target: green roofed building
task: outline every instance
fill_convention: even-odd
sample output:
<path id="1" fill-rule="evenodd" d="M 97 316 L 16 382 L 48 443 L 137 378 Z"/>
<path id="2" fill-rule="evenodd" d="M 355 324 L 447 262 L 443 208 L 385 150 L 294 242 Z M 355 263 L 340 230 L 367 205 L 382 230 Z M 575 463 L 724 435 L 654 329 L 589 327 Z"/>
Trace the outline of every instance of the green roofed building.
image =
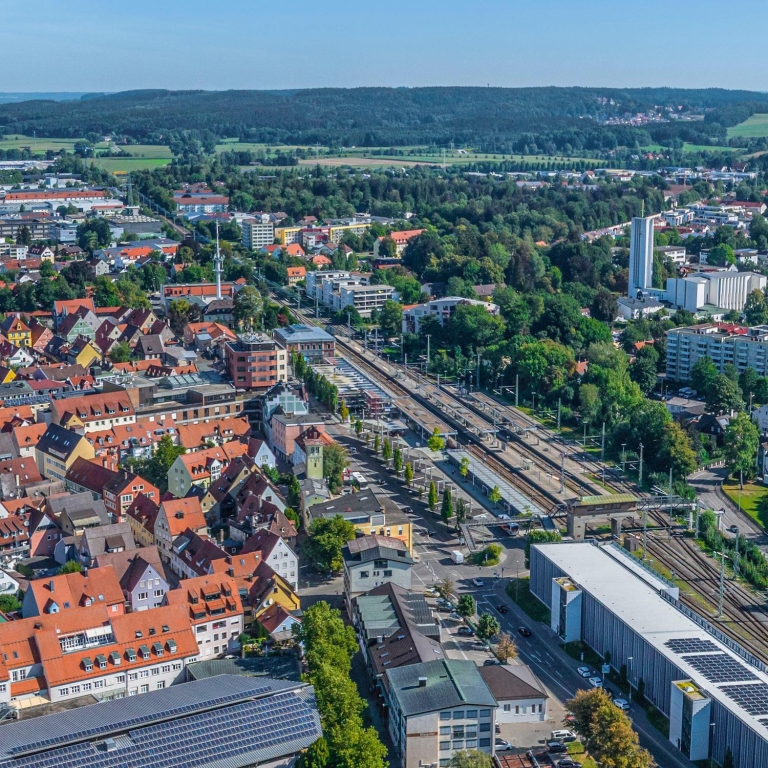
<path id="1" fill-rule="evenodd" d="M 415 768 L 426 765 L 447 766 L 454 753 L 460 750 L 471 749 L 493 754 L 495 721 L 497 702 L 474 662 L 443 659 L 389 669 L 384 676 L 391 707 L 389 721 L 390 734 L 400 755 L 399 765 L 403 768 Z"/>

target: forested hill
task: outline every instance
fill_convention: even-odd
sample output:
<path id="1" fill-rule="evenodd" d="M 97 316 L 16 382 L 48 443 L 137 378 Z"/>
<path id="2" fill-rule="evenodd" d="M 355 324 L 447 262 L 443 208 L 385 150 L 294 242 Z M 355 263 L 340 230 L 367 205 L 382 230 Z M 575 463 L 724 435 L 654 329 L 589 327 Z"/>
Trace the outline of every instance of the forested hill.
<path id="1" fill-rule="evenodd" d="M 288 91 L 131 91 L 108 95 L 92 94 L 75 101 L 39 100 L 0 105 L 0 133 L 19 133 L 58 137 L 79 137 L 90 134 L 116 134 L 144 142 L 166 141 L 169 131 L 204 131 L 219 137 L 238 137 L 242 140 L 354 146 L 372 146 L 440 144 L 473 145 L 496 151 L 522 151 L 523 144 L 550 142 L 562 152 L 567 144 L 575 148 L 607 148 L 616 143 L 631 146 L 646 139 L 659 140 L 673 136 L 702 143 L 724 138 L 725 126 L 768 103 L 768 94 L 717 89 L 497 88 L 437 87 L 433 88 L 383 88 L 315 89 Z M 664 123 L 635 128 L 628 126 L 602 126 L 602 119 L 644 111 L 655 106 L 705 114 L 705 120 Z"/>

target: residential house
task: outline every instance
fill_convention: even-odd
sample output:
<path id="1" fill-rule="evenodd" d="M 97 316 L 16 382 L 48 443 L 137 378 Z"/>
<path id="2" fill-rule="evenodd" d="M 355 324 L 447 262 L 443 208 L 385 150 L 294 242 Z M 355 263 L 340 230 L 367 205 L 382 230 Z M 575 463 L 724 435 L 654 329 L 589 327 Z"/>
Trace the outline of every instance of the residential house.
<path id="1" fill-rule="evenodd" d="M 192 452 L 216 445 L 221 445 L 232 440 L 238 440 L 248 435 L 251 430 L 248 420 L 243 417 L 238 418 L 214 419 L 210 421 L 199 423 L 192 422 L 178 427 L 178 444 L 184 447 L 188 452 Z"/>
<path id="2" fill-rule="evenodd" d="M 81 308 L 75 312 L 68 314 L 59 325 L 56 332 L 57 336 L 64 339 L 70 344 L 74 343 L 78 338 L 94 339 L 98 330 L 102 323 L 97 317 L 94 312 L 86 308 Z"/>
<path id="3" fill-rule="evenodd" d="M 110 567 L 114 569 L 125 601 L 130 607 L 130 611 L 140 611 L 158 607 L 162 604 L 165 593 L 169 590 L 170 586 L 162 561 L 155 546 L 102 554 L 96 557 L 94 563 L 96 569 Z"/>
<path id="4" fill-rule="evenodd" d="M 159 512 L 159 503 L 147 497 L 143 493 L 139 493 L 125 514 L 135 541 L 140 547 L 145 548 L 154 546 L 154 528 L 156 519 Z"/>
<path id="5" fill-rule="evenodd" d="M 198 534 L 207 534 L 207 524 L 201 509 L 199 500 L 193 497 L 189 498 L 170 499 L 162 501 L 154 525 L 154 543 L 164 561 L 169 563 L 174 540 L 188 528 Z"/>
<path id="6" fill-rule="evenodd" d="M 266 563 L 272 570 L 283 578 L 294 590 L 298 589 L 299 578 L 298 559 L 295 553 L 281 537 L 264 528 L 257 532 L 246 541 L 240 553 L 245 554 L 252 552 L 259 552 L 262 562 Z"/>
<path id="7" fill-rule="evenodd" d="M 494 755 L 496 700 L 482 677 L 474 661 L 440 659 L 433 661 L 402 666 L 386 671 L 384 681 L 389 701 L 389 731 L 399 755 L 398 765 L 402 768 L 419 768 L 425 765 L 446 766 L 456 751 L 474 749 Z"/>
<path id="8" fill-rule="evenodd" d="M 57 424 L 49 424 L 35 447 L 36 462 L 40 472 L 45 478 L 64 481 L 68 471 L 77 459 L 92 459 L 95 455 L 93 446 L 81 435 Z"/>
<path id="9" fill-rule="evenodd" d="M 349 613 L 352 614 L 352 601 L 355 597 L 383 584 L 392 583 L 405 589 L 411 589 L 413 559 L 405 543 L 398 539 L 376 535 L 363 535 L 348 542 L 342 549 L 344 564 L 344 589 Z"/>
<path id="10" fill-rule="evenodd" d="M 325 424 L 322 418 L 317 414 L 285 414 L 280 406 L 272 414 L 269 421 L 268 439 L 272 450 L 276 456 L 287 461 L 291 461 L 295 450 L 295 440 L 302 434 L 312 427 L 316 428 L 321 433 L 325 433 Z"/>
<path id="11" fill-rule="evenodd" d="M 51 403 L 52 422 L 66 428 L 86 433 L 108 429 L 121 424 L 132 424 L 136 422 L 135 410 L 127 393 L 123 389 L 112 392 L 87 394 L 82 396 L 54 398 Z"/>
<path id="12" fill-rule="evenodd" d="M 28 510 L 28 524 L 27 529 L 29 541 L 29 557 L 54 557 L 55 548 L 61 538 L 66 536 L 59 525 L 58 518 L 46 510 L 33 507 Z"/>
<path id="13" fill-rule="evenodd" d="M 199 322 L 186 324 L 183 334 L 184 344 L 193 348 L 199 353 L 204 353 L 210 351 L 220 351 L 222 343 L 237 341 L 237 336 L 231 329 L 219 322 Z"/>
<path id="14" fill-rule="evenodd" d="M 66 361 L 71 364 L 78 364 L 83 365 L 86 369 L 101 362 L 103 356 L 101 351 L 95 343 L 85 338 L 81 337 L 75 340 L 66 352 Z"/>
<path id="15" fill-rule="evenodd" d="M 168 606 L 181 607 L 186 610 L 198 644 L 200 659 L 239 650 L 239 637 L 243 632 L 243 609 L 238 590 L 234 579 L 226 575 L 214 574 L 183 580 L 178 588 L 166 592 L 165 601 Z"/>
<path id="16" fill-rule="evenodd" d="M 42 509 L 56 520 L 63 533 L 69 536 L 80 535 L 88 528 L 103 526 L 113 523 L 101 499 L 95 500 L 89 491 L 85 491 L 49 497 L 45 502 Z"/>
<path id="17" fill-rule="evenodd" d="M 131 533 L 130 525 L 126 522 L 86 528 L 79 538 L 79 556 L 82 564 L 89 567 L 97 557 L 106 553 L 122 552 L 137 549 Z"/>
<path id="18" fill-rule="evenodd" d="M 381 243 L 388 238 L 394 242 L 395 246 L 396 256 L 401 257 L 408 244 L 413 238 L 417 237 L 425 231 L 424 229 L 416 229 L 407 231 L 395 231 L 386 236 L 379 237 L 374 243 L 374 257 L 378 258 Z"/>
<path id="19" fill-rule="evenodd" d="M 499 705 L 496 714 L 496 722 L 500 724 L 514 724 L 524 722 L 542 722 L 547 720 L 548 693 L 529 666 L 522 664 L 508 665 L 483 666 L 479 668 L 480 673 Z"/>
<path id="20" fill-rule="evenodd" d="M 207 488 L 218 479 L 226 465 L 235 458 L 247 454 L 247 445 L 239 441 L 230 441 L 216 447 L 181 455 L 176 459 L 168 471 L 168 487 L 170 492 L 177 497 L 184 497 L 192 485 L 198 485 L 203 488 Z"/>
<path id="21" fill-rule="evenodd" d="M 6 317 L 4 321 L 0 324 L 0 331 L 10 343 L 17 347 L 30 347 L 32 344 L 32 335 L 31 330 L 27 324 L 17 314 L 11 314 Z"/>
<path id="22" fill-rule="evenodd" d="M 34 320 L 30 322 L 30 345 L 32 349 L 39 353 L 43 353 L 47 346 L 54 337 L 53 331 L 47 326 Z"/>
<path id="23" fill-rule="evenodd" d="M 181 608 L 166 606 L 148 611 L 111 616 L 106 605 L 0 623 L 0 647 L 7 651 L 8 659 L 3 666 L 9 677 L 10 687 L 1 700 L 21 700 L 42 696 L 54 703 L 94 694 L 102 698 L 130 696 L 167 687 L 185 679 L 184 666 L 198 659 L 199 649 L 186 612 Z"/>
<path id="24" fill-rule="evenodd" d="M 305 267 L 301 266 L 286 268 L 288 281 L 288 286 L 293 286 L 302 281 L 305 280 L 307 271 Z"/>
<path id="25" fill-rule="evenodd" d="M 12 517 L 0 518 L 0 562 L 7 563 L 28 557 L 30 549 L 30 540 L 28 528 L 28 515 L 20 514 Z"/>
<path id="26" fill-rule="evenodd" d="M 257 621 L 261 626 L 269 635 L 273 642 L 279 643 L 292 641 L 295 637 L 293 629 L 301 627 L 301 621 L 298 617 L 287 610 L 281 605 L 276 604 L 269 607 L 257 617 Z"/>
<path id="27" fill-rule="evenodd" d="M 87 573 L 69 573 L 30 581 L 22 605 L 22 613 L 25 618 L 47 614 L 55 614 L 87 607 L 106 606 L 109 616 L 125 614 L 124 600 L 116 572 L 111 566 L 90 569 Z"/>
<path id="28" fill-rule="evenodd" d="M 173 542 L 169 564 L 172 571 L 178 576 L 183 579 L 193 578 L 210 573 L 210 564 L 217 559 L 226 557 L 226 553 L 211 539 L 206 535 L 201 535 L 190 529 L 185 529 Z"/>
<path id="29" fill-rule="evenodd" d="M 69 314 L 77 312 L 82 307 L 95 312 L 95 306 L 92 298 L 78 298 L 78 299 L 55 301 L 53 311 L 54 330 L 57 331 L 60 324 Z"/>

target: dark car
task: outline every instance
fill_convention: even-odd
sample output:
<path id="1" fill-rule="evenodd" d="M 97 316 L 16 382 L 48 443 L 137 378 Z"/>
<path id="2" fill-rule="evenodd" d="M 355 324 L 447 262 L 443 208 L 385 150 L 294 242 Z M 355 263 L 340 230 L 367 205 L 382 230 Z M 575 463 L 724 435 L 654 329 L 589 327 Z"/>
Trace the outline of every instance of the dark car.
<path id="1" fill-rule="evenodd" d="M 503 614 L 507 614 L 509 610 L 507 606 L 503 604 L 499 604 L 498 609 L 499 613 Z"/>
<path id="2" fill-rule="evenodd" d="M 532 635 L 531 631 L 526 627 L 522 626 L 518 628 L 518 631 L 522 636 L 527 637 L 531 637 Z"/>
<path id="3" fill-rule="evenodd" d="M 502 663 L 497 659 L 487 659 L 483 661 L 483 666 L 492 666 L 499 665 Z"/>
<path id="4" fill-rule="evenodd" d="M 557 763 L 558 768 L 582 768 L 582 764 L 573 760 L 570 758 L 564 758 Z"/>
<path id="5" fill-rule="evenodd" d="M 546 745 L 547 747 L 547 751 L 551 753 L 562 753 L 567 752 L 567 747 L 562 743 L 558 741 L 548 741 Z"/>
<path id="6" fill-rule="evenodd" d="M 457 634 L 463 636 L 470 637 L 474 636 L 474 631 L 470 627 L 462 626 L 457 629 Z"/>

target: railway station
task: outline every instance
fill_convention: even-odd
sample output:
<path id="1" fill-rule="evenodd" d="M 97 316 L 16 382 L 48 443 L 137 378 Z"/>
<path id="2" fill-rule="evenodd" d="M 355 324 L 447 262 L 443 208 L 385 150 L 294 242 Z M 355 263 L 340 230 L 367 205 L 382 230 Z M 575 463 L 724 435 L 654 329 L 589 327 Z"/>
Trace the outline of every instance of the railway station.
<path id="1" fill-rule="evenodd" d="M 603 658 L 610 654 L 609 665 L 618 672 L 624 666 L 631 687 L 637 691 L 641 679 L 645 698 L 669 718 L 669 741 L 691 761 L 713 759 L 722 766 L 728 749 L 732 751 L 734 768 L 750 768 L 768 765 L 768 669 L 756 657 L 679 601 L 674 585 L 649 570 L 616 545 L 564 542 L 530 547 L 531 592 L 551 611 L 551 628 L 566 642 L 581 640 Z"/>

